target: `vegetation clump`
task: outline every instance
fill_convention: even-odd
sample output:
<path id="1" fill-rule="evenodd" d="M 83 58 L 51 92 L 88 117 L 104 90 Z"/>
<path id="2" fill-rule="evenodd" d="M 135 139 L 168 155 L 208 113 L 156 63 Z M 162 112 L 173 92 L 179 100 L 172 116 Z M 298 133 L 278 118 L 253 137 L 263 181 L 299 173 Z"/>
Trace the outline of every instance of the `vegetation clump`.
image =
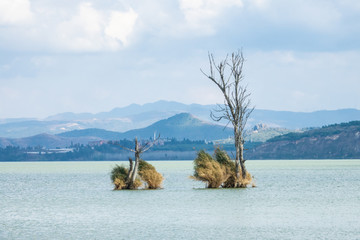
<path id="1" fill-rule="evenodd" d="M 143 160 L 140 160 L 139 169 L 139 175 L 141 178 L 146 184 L 146 188 L 149 189 L 157 189 L 161 188 L 162 183 L 164 178 L 163 177 L 160 173 L 156 171 L 155 167 Z"/>
<path id="2" fill-rule="evenodd" d="M 198 156 L 197 157 L 194 161 L 195 166 L 194 167 L 195 171 L 193 177 L 195 179 L 201 181 L 206 182 L 208 188 L 218 188 L 229 176 L 228 172 L 226 167 L 218 162 L 212 158 L 209 154 L 202 150 L 202 151 L 198 152 Z"/>
<path id="3" fill-rule="evenodd" d="M 128 175 L 129 171 L 128 168 L 124 167 L 125 166 L 116 165 L 112 170 L 111 175 L 111 179 L 114 185 L 114 190 L 128 189 L 128 181 L 129 183 Z M 142 183 L 140 179 L 139 178 L 136 178 L 135 182 L 134 180 L 134 188 L 136 189 L 142 186 Z"/>
<path id="4" fill-rule="evenodd" d="M 139 188 L 144 182 L 147 189 L 155 189 L 160 188 L 162 183 L 163 179 L 162 175 L 156 171 L 155 167 L 140 158 L 140 155 L 150 149 L 159 138 L 155 139 L 151 142 L 147 142 L 145 145 L 141 145 L 139 141 L 135 137 L 135 149 L 131 149 L 120 145 L 119 146 L 135 154 L 135 161 L 131 158 L 129 158 L 129 169 L 122 166 L 115 166 L 111 173 L 111 179 L 115 186 L 115 190 L 128 189 L 134 190 Z M 114 145 L 118 145 L 115 141 Z"/>
<path id="5" fill-rule="evenodd" d="M 112 169 L 111 175 L 111 179 L 114 185 L 114 190 L 131 189 L 137 189 L 144 185 L 146 189 L 160 189 L 163 181 L 163 177 L 160 173 L 156 171 L 155 167 L 143 160 L 140 160 L 139 165 L 139 170 L 138 175 L 133 183 L 129 184 L 130 180 L 129 169 L 123 166 L 117 165 Z"/>
<path id="6" fill-rule="evenodd" d="M 236 167 L 235 162 L 231 160 L 227 153 L 219 148 L 216 148 L 213 157 L 204 151 L 199 151 L 197 157 L 194 161 L 194 175 L 190 177 L 196 180 L 205 182 L 208 188 L 219 188 L 220 186 L 223 188 L 233 188 L 237 187 L 246 188 L 250 183 L 254 187 L 253 179 L 250 173 L 247 172 L 244 179 L 242 173 L 237 178 Z"/>
<path id="7" fill-rule="evenodd" d="M 111 179 L 115 186 L 115 188 L 113 189 L 118 190 L 123 189 L 126 185 L 126 180 L 128 172 L 128 169 L 122 166 L 118 165 L 116 165 L 112 170 L 111 175 Z"/>

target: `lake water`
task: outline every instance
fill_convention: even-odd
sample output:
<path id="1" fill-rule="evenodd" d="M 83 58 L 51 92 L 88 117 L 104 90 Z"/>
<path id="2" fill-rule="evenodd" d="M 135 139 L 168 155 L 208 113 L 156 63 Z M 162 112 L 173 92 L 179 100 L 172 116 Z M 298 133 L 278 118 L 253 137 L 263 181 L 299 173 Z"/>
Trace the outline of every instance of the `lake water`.
<path id="1" fill-rule="evenodd" d="M 247 161 L 247 168 L 255 176 L 257 187 L 244 189 L 205 189 L 203 183 L 195 182 L 187 177 L 193 173 L 192 161 L 161 161 L 151 162 L 165 177 L 163 190 L 113 191 L 109 173 L 116 162 L 66 162 L 0 163 L 0 239 L 360 239 L 360 160 L 322 160 L 280 161 Z"/>

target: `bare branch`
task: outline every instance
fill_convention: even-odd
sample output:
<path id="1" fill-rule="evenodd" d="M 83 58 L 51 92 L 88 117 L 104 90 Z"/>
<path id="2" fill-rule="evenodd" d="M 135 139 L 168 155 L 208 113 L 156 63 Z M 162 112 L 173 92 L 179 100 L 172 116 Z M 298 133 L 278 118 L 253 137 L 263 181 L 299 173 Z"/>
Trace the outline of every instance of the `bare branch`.
<path id="1" fill-rule="evenodd" d="M 152 141 L 151 142 L 147 142 L 145 146 L 141 147 L 139 151 L 141 152 L 139 153 L 143 153 L 150 149 L 160 138 L 160 133 L 157 138 L 156 138 Z"/>
<path id="2" fill-rule="evenodd" d="M 135 152 L 135 150 L 125 147 L 121 145 L 117 142 L 114 142 L 110 141 L 106 143 L 113 145 L 118 146 L 128 151 Z"/>

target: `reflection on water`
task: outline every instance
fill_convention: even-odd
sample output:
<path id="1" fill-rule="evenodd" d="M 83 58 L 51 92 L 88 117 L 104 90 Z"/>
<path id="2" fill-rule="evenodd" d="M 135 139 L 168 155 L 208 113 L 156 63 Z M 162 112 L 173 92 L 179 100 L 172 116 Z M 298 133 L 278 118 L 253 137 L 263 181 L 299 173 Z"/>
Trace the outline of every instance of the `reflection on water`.
<path id="1" fill-rule="evenodd" d="M 204 184 L 187 178 L 193 171 L 191 161 L 151 162 L 165 177 L 163 190 L 113 191 L 109 173 L 116 162 L 54 162 L 32 163 L 0 163 L 0 239 L 227 239 L 359 239 L 360 205 L 360 160 L 304 160 L 302 161 L 247 161 L 248 170 L 256 177 L 257 187 L 245 189 L 203 189 Z"/>

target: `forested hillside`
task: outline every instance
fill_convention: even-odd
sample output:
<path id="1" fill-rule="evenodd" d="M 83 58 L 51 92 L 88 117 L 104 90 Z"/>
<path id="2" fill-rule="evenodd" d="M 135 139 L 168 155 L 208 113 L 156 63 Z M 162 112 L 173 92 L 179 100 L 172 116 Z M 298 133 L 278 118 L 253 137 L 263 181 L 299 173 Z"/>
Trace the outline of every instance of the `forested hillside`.
<path id="1" fill-rule="evenodd" d="M 252 149 L 247 152 L 247 158 L 252 159 L 331 159 L 360 158 L 360 121 L 353 121 L 351 122 L 331 125 L 316 129 L 309 130 L 302 133 L 290 133 L 275 137 L 260 145 Z"/>

